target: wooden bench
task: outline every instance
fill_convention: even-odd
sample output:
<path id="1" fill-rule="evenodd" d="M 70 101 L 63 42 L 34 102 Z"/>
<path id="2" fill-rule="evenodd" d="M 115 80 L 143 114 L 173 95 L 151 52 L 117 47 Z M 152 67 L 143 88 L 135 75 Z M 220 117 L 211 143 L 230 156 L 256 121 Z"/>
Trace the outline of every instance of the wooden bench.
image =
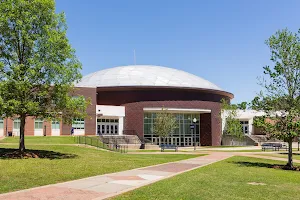
<path id="1" fill-rule="evenodd" d="M 160 145 L 161 151 L 162 152 L 166 149 L 174 149 L 176 153 L 178 151 L 178 147 L 176 145 L 172 144 L 162 144 Z"/>

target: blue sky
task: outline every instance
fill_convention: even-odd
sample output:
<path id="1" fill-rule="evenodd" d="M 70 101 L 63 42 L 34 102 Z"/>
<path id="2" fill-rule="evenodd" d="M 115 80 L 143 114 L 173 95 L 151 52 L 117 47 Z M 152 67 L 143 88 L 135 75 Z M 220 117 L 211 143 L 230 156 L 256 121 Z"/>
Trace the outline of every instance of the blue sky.
<path id="1" fill-rule="evenodd" d="M 159 65 L 183 70 L 204 78 L 216 84 L 224 90 L 231 92 L 236 96 L 233 102 L 250 101 L 261 88 L 257 83 L 257 77 L 262 75 L 262 67 L 270 63 L 269 59 L 270 53 L 264 42 L 267 39 L 279 29 L 287 28 L 294 32 L 298 31 L 300 15 L 299 9 L 300 1 L 258 0 L 229 0 L 225 1 L 219 0 L 150 0 L 85 0 L 56 0 L 57 12 L 65 12 L 68 26 L 68 37 L 78 57 L 83 65 L 83 75 L 106 68 L 133 64 L 133 52 L 135 48 L 137 64 L 144 64 Z"/>

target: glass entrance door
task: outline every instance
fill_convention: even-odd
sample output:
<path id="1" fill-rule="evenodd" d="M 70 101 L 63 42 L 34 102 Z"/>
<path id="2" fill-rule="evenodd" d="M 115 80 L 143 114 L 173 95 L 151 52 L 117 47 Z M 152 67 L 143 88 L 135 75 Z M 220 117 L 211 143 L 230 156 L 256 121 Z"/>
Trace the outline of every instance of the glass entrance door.
<path id="1" fill-rule="evenodd" d="M 194 139 L 196 142 L 196 144 L 200 144 L 200 113 L 173 113 L 174 117 L 176 118 L 177 126 L 175 130 L 173 130 L 172 134 L 171 132 L 168 140 L 166 140 L 166 143 L 172 144 L 172 143 L 177 145 L 180 146 L 193 146 L 194 144 Z M 150 141 L 154 144 L 160 143 L 156 139 L 160 136 L 154 132 L 154 128 L 155 126 L 157 113 L 153 112 L 145 112 L 144 115 L 144 136 L 146 140 Z M 193 131 L 190 126 L 192 124 L 196 125 Z M 192 122 L 195 117 L 197 119 L 196 123 Z"/>
<path id="2" fill-rule="evenodd" d="M 118 135 L 119 133 L 119 129 L 118 131 L 119 124 L 118 119 L 97 119 L 97 134 L 100 135 Z"/>

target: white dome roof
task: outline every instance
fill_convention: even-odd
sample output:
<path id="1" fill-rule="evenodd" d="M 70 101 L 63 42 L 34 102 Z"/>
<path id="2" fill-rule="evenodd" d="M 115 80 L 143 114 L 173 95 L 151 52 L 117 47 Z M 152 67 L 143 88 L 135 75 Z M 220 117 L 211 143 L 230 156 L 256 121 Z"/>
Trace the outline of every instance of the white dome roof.
<path id="1" fill-rule="evenodd" d="M 101 70 L 85 76 L 82 79 L 79 83 L 75 84 L 76 87 L 107 87 L 130 86 L 152 86 L 175 87 L 198 88 L 218 90 L 222 90 L 218 86 L 202 78 L 186 72 L 180 70 L 164 67 L 159 66 L 143 65 L 133 65 L 131 66 L 123 66 L 117 67 Z"/>

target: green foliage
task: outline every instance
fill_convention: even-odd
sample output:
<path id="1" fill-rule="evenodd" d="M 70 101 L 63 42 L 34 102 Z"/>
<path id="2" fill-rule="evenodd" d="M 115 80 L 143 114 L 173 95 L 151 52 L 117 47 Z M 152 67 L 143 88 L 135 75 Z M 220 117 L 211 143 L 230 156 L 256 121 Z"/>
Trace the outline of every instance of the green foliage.
<path id="1" fill-rule="evenodd" d="M 71 123 L 73 117 L 85 117 L 84 111 L 88 103 L 83 97 L 73 98 L 69 94 L 75 94 L 73 87 L 74 83 L 81 78 L 81 64 L 75 55 L 75 51 L 69 43 L 66 33 L 67 27 L 64 13 L 56 14 L 54 0 L 5 0 L 0 2 L 0 98 L 0 113 L 8 117 L 21 117 L 21 123 L 20 134 L 23 135 L 26 116 L 34 116 L 42 118 L 57 119 L 63 118 L 64 122 Z"/>
<path id="2" fill-rule="evenodd" d="M 225 134 L 226 134 L 238 137 L 239 138 L 243 138 L 244 136 L 244 135 L 241 123 L 240 122 L 238 119 L 228 117 L 226 120 L 225 129 Z"/>
<path id="3" fill-rule="evenodd" d="M 252 104 L 252 108 L 266 112 L 266 117 L 255 118 L 255 126 L 259 127 L 270 137 L 274 137 L 285 141 L 289 143 L 289 158 L 288 165 L 292 168 L 292 140 L 299 135 L 300 131 L 299 121 L 300 117 L 300 39 L 298 34 L 294 34 L 286 29 L 278 31 L 267 40 L 266 43 L 270 49 L 271 53 L 271 60 L 274 64 L 272 67 L 268 66 L 264 66 L 264 73 L 265 77 L 260 81 L 263 89 L 258 96 L 253 99 Z"/>
<path id="4" fill-rule="evenodd" d="M 241 110 L 246 110 L 248 106 L 248 103 L 246 102 L 242 102 L 238 104 L 237 103 L 237 108 Z"/>
<path id="5" fill-rule="evenodd" d="M 162 111 L 156 114 L 156 116 L 154 126 L 154 133 L 163 138 L 168 137 L 178 126 L 177 120 L 176 120 L 175 116 L 171 113 L 169 113 L 167 109 L 162 108 Z"/>
<path id="6" fill-rule="evenodd" d="M 225 120 L 225 129 L 224 127 L 225 134 L 231 135 L 240 138 L 244 137 L 243 128 L 240 122 L 236 117 L 237 117 L 237 110 L 241 108 L 246 108 L 247 103 L 245 102 L 244 102 L 241 104 L 229 104 L 226 100 L 222 99 L 221 102 L 221 114 L 222 116 Z"/>

